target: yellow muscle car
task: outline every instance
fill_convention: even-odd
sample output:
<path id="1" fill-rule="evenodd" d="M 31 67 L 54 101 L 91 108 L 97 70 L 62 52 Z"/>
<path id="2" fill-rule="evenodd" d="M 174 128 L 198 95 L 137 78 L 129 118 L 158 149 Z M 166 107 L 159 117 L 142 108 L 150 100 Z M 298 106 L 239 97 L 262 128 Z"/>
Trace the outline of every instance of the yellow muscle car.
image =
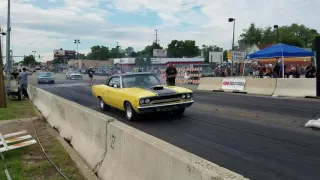
<path id="1" fill-rule="evenodd" d="M 193 98 L 193 92 L 190 90 L 185 88 L 174 86 L 164 86 L 155 74 L 143 72 L 144 73 L 130 73 L 113 75 L 107 80 L 105 84 L 101 84 L 92 86 L 92 93 L 99 101 L 100 105 L 103 110 L 107 110 L 112 107 L 125 111 L 126 117 L 130 121 L 136 119 L 138 114 L 143 114 L 148 113 L 170 111 L 178 115 L 182 115 L 187 107 L 190 107 L 194 103 Z"/>

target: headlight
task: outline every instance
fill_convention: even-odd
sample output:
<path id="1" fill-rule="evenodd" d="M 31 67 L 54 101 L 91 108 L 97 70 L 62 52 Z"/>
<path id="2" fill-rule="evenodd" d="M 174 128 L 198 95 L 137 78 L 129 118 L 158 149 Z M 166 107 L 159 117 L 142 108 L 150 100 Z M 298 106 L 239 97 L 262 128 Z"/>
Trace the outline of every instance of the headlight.
<path id="1" fill-rule="evenodd" d="M 181 97 L 183 99 L 188 99 L 192 98 L 192 93 L 188 94 L 182 94 Z"/>
<path id="2" fill-rule="evenodd" d="M 145 103 L 147 104 L 150 103 L 150 99 L 145 99 Z"/>
<path id="3" fill-rule="evenodd" d="M 140 104 L 144 104 L 145 102 L 145 100 L 144 99 L 140 99 L 139 103 L 140 101 Z"/>
<path id="4" fill-rule="evenodd" d="M 151 102 L 151 100 L 149 99 L 140 99 L 139 103 L 142 105 L 143 104 L 147 104 Z"/>

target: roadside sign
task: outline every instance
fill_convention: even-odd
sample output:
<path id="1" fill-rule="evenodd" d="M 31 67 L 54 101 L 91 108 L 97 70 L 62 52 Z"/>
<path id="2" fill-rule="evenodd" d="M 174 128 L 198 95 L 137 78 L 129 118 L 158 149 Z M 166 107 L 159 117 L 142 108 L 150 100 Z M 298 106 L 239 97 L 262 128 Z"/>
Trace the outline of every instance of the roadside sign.
<path id="1" fill-rule="evenodd" d="M 242 61 L 245 59 L 245 52 L 237 51 L 233 51 L 230 53 L 232 53 L 231 57 L 233 61 L 233 62 L 237 62 Z"/>
<path id="2" fill-rule="evenodd" d="M 165 49 L 153 49 L 153 57 L 167 57 L 167 50 Z"/>

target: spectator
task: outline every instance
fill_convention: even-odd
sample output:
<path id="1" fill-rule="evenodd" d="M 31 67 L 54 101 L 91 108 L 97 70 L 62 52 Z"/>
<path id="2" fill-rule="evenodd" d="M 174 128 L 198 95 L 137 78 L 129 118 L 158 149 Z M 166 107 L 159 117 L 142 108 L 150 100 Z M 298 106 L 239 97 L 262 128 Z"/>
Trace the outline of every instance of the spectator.
<path id="1" fill-rule="evenodd" d="M 13 75 L 15 79 L 17 79 L 19 74 L 19 73 L 17 69 L 16 69 L 10 74 Z"/>
<path id="2" fill-rule="evenodd" d="M 294 67 L 292 67 L 290 72 L 288 74 L 289 78 L 292 78 L 290 77 L 295 78 L 300 78 L 300 74 L 298 73 L 296 68 Z"/>
<path id="3" fill-rule="evenodd" d="M 265 70 L 265 66 L 262 64 L 260 64 L 259 67 L 259 77 L 262 78 L 263 78 Z"/>
<path id="4" fill-rule="evenodd" d="M 89 81 L 89 85 L 92 86 L 93 82 L 93 76 L 94 72 L 91 67 L 90 67 L 88 71 Z"/>
<path id="5" fill-rule="evenodd" d="M 308 78 L 315 78 L 316 69 L 315 68 L 311 62 L 306 68 L 305 71 L 305 77 Z"/>
<path id="6" fill-rule="evenodd" d="M 24 98 L 28 98 L 29 100 L 29 96 L 27 91 L 28 85 L 28 76 L 33 74 L 29 72 L 27 72 L 26 68 L 23 68 L 23 71 L 19 73 L 18 77 L 20 86 L 22 91 L 22 93 L 24 96 Z"/>
<path id="7" fill-rule="evenodd" d="M 167 85 L 171 86 L 175 86 L 175 79 L 177 74 L 177 70 L 173 65 L 172 63 L 169 63 L 169 67 L 166 70 L 166 76 L 167 80 L 166 78 Z"/>

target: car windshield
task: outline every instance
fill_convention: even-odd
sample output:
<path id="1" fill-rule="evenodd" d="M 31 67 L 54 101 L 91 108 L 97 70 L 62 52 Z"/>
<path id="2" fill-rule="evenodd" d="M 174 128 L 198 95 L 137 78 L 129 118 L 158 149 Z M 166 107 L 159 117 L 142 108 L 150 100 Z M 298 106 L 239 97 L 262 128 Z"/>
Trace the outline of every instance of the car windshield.
<path id="1" fill-rule="evenodd" d="M 41 72 L 41 74 L 40 72 L 38 76 L 41 77 L 50 77 L 53 75 L 49 72 Z"/>
<path id="2" fill-rule="evenodd" d="M 158 85 L 162 85 L 161 81 L 154 75 L 152 74 L 136 74 L 132 75 L 128 75 L 122 76 L 122 78 L 123 88 L 140 87 L 150 87 Z"/>

